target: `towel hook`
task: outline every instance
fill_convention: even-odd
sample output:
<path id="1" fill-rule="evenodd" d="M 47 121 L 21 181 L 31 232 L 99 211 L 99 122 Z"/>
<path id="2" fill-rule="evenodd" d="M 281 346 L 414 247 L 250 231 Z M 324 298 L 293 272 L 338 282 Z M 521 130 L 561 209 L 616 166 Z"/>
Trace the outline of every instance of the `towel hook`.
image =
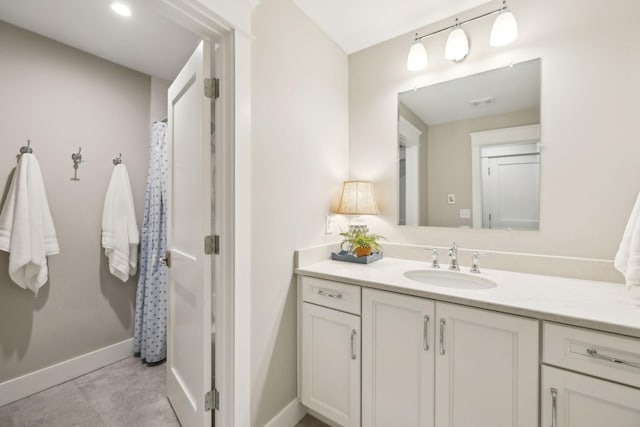
<path id="1" fill-rule="evenodd" d="M 113 158 L 113 164 L 117 166 L 118 165 L 122 163 L 122 153 L 119 153 L 119 155 L 117 157 Z"/>
<path id="2" fill-rule="evenodd" d="M 20 158 L 22 154 L 29 153 L 33 153 L 33 149 L 30 146 L 30 139 L 27 139 L 27 144 L 26 146 L 22 146 L 19 150 L 19 154 L 17 156 L 18 160 Z"/>
<path id="3" fill-rule="evenodd" d="M 80 163 L 84 162 L 82 158 L 81 151 L 81 147 L 79 147 L 78 151 L 74 153 L 72 153 L 71 158 L 73 162 L 74 174 L 74 176 L 70 179 L 73 181 L 77 181 L 81 180 L 77 177 L 77 171 Z"/>

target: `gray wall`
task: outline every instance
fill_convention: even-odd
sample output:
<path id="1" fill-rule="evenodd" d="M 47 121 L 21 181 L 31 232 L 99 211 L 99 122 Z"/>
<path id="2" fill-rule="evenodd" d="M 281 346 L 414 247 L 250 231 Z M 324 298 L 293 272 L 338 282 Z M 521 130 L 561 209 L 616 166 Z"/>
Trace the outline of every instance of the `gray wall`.
<path id="1" fill-rule="evenodd" d="M 382 215 L 372 220 L 369 227 L 395 242 L 446 246 L 454 239 L 463 247 L 505 251 L 613 260 L 627 220 L 640 188 L 640 129 L 637 125 L 640 92 L 640 57 L 629 53 L 636 49 L 637 38 L 635 20 L 640 12 L 640 2 L 633 0 L 618 0 L 613 8 L 605 2 L 509 0 L 509 5 L 518 20 L 519 38 L 514 44 L 501 48 L 490 48 L 488 41 L 493 19 L 487 18 L 464 26 L 471 40 L 471 51 L 464 63 L 456 64 L 443 58 L 446 33 L 425 40 L 431 65 L 423 72 L 411 73 L 406 70 L 406 60 L 414 31 L 349 56 L 349 92 L 350 174 L 374 181 Z M 519 231 L 472 230 L 430 227 L 397 227 L 396 129 L 397 94 L 403 91 L 464 76 L 541 56 L 541 211 L 539 232 Z M 448 20 L 416 30 L 424 34 L 451 24 Z M 488 10 L 489 4 L 458 16 L 463 20 Z"/>
<path id="2" fill-rule="evenodd" d="M 324 218 L 340 196 L 342 181 L 348 178 L 348 144 L 347 55 L 312 23 L 290 0 L 263 0 L 253 13 L 252 100 L 252 241 L 251 254 L 252 264 L 251 327 L 252 407 L 251 425 L 261 427 L 297 397 L 296 380 L 296 287 L 293 278 L 293 251 L 298 248 L 337 240 L 338 235 L 324 236 Z"/>
<path id="3" fill-rule="evenodd" d="M 44 177 L 49 203 L 57 231 L 61 254 L 49 257 L 49 282 L 40 291 L 38 297 L 12 283 L 8 275 L 8 254 L 0 251 L 0 382 L 22 375 L 132 337 L 135 290 L 135 280 L 130 280 L 124 284 L 110 275 L 100 242 L 102 210 L 105 192 L 113 169 L 112 158 L 120 151 L 129 170 L 138 218 L 142 218 L 148 157 L 150 94 L 150 77 L 97 58 L 53 41 L 0 22 L 0 115 L 2 122 L 0 129 L 0 182 L 5 194 L 9 177 L 16 163 L 17 150 L 30 138 Z M 80 165 L 78 182 L 70 181 L 73 171 L 70 156 L 80 145 L 85 162 Z"/>

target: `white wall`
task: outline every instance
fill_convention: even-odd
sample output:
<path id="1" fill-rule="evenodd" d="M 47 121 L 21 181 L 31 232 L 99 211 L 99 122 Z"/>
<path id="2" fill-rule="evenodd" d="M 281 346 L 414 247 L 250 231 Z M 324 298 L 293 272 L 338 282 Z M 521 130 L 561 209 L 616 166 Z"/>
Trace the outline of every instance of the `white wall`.
<path id="1" fill-rule="evenodd" d="M 471 40 L 471 54 L 462 64 L 455 64 L 442 58 L 447 34 L 427 39 L 426 46 L 430 56 L 430 68 L 414 74 L 405 70 L 406 56 L 413 38 L 413 32 L 349 56 L 350 165 L 352 177 L 370 179 L 375 183 L 382 215 L 372 222 L 375 230 L 393 241 L 447 245 L 454 239 L 462 246 L 497 250 L 607 259 L 613 259 L 631 208 L 640 188 L 640 135 L 638 101 L 640 97 L 640 57 L 636 54 L 638 37 L 635 22 L 640 12 L 640 3 L 635 0 L 619 0 L 613 5 L 607 2 L 510 0 L 509 5 L 518 19 L 520 35 L 516 42 L 504 48 L 491 48 L 487 43 L 493 19 L 488 18 L 469 24 L 466 28 Z M 540 232 L 472 230 L 426 227 L 414 228 L 397 226 L 396 127 L 398 92 L 487 70 L 536 57 L 542 57 L 541 123 L 542 127 L 541 199 Z M 419 29 L 420 35 L 447 25 L 448 21 Z M 459 16 L 461 20 L 487 10 L 490 4 Z"/>
<path id="2" fill-rule="evenodd" d="M 252 426 L 262 426 L 296 397 L 296 287 L 293 278 L 293 255 L 296 248 L 337 240 L 335 236 L 324 236 L 324 217 L 339 197 L 342 181 L 348 178 L 348 64 L 346 54 L 326 36 L 289 0 L 265 0 L 255 9 L 253 17 L 252 116 L 253 149 L 252 202 L 252 248 L 252 290 L 251 334 L 252 376 Z"/>
<path id="3" fill-rule="evenodd" d="M 150 78 L 144 75 L 10 25 L 0 21 L 0 115 L 2 122 L 0 129 L 0 199 L 6 191 L 9 176 L 16 163 L 16 155 L 28 136 L 32 141 L 32 147 L 41 167 L 60 247 L 60 254 L 49 257 L 49 282 L 40 290 L 38 297 L 12 283 L 8 275 L 8 254 L 0 251 L 0 382 L 52 365 L 132 337 L 133 333 L 136 282 L 133 278 L 124 284 L 110 274 L 100 243 L 102 210 L 106 189 L 113 169 L 112 158 L 121 152 L 129 171 L 138 219 L 142 219 L 148 159 L 149 133 Z M 80 181 L 71 181 L 73 166 L 71 155 L 81 145 L 84 161 L 77 170 Z"/>

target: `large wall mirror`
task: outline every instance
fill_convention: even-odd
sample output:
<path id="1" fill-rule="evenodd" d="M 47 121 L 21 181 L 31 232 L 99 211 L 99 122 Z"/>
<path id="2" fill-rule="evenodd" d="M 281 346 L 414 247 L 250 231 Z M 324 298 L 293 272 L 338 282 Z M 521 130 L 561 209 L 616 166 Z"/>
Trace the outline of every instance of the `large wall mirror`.
<path id="1" fill-rule="evenodd" d="M 539 230 L 540 118 L 540 58 L 402 93 L 398 95 L 399 225 L 503 229 Z"/>

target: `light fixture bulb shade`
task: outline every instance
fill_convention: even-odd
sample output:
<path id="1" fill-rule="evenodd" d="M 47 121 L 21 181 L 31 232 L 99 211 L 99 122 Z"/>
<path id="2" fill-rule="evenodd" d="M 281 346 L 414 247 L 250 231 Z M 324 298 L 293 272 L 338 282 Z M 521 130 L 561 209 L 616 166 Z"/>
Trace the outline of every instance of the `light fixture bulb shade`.
<path id="1" fill-rule="evenodd" d="M 420 41 L 415 41 L 411 47 L 408 55 L 407 62 L 407 67 L 408 71 L 418 71 L 422 70 L 426 68 L 428 63 L 427 53 L 423 45 Z"/>
<path id="2" fill-rule="evenodd" d="M 504 11 L 498 15 L 493 25 L 490 37 L 490 45 L 494 47 L 498 47 L 507 45 L 517 39 L 518 35 L 518 27 L 514 15 L 509 11 Z"/>
<path id="3" fill-rule="evenodd" d="M 373 186 L 371 182 L 363 181 L 345 181 L 343 185 L 343 189 L 337 213 L 342 214 L 364 215 L 369 214 L 380 214 L 373 194 Z"/>
<path id="4" fill-rule="evenodd" d="M 464 59 L 468 55 L 469 51 L 469 41 L 467 36 L 465 32 L 462 28 L 458 27 L 453 29 L 449 35 L 445 48 L 445 58 L 449 60 L 458 61 Z"/>

